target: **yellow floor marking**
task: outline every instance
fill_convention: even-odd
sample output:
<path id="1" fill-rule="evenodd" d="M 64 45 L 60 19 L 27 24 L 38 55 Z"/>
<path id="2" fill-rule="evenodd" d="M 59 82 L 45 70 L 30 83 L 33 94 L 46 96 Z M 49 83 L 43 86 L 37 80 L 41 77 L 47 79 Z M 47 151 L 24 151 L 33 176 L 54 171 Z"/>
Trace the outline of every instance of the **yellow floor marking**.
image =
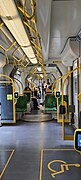
<path id="1" fill-rule="evenodd" d="M 43 164 L 43 155 L 44 151 L 51 151 L 49 150 L 54 151 L 58 151 L 56 150 L 63 151 L 68 151 L 66 150 L 71 151 L 75 151 L 75 149 L 42 149 L 41 152 L 40 165 L 40 180 L 42 180 L 42 176 Z M 75 164 L 76 167 L 80 167 L 80 164 Z M 67 171 L 68 167 L 67 165 L 69 164 L 66 164 L 66 169 Z M 61 168 L 63 168 L 62 165 Z"/>
<path id="2" fill-rule="evenodd" d="M 16 150 L 12 150 L 12 151 L 4 167 L 0 175 L 0 179 L 1 179 L 9 163 L 15 151 Z M 4 150 L 7 151 L 9 150 Z M 11 151 L 10 149 L 9 151 Z M 1 150 L 0 149 L 0 151 L 1 151 Z"/>
<path id="3" fill-rule="evenodd" d="M 68 123 L 72 122 L 68 119 L 64 119 L 66 120 L 64 122 Z M 62 123 L 62 119 L 58 119 L 57 121 L 58 123 Z"/>
<path id="4" fill-rule="evenodd" d="M 72 151 L 70 150 L 75 151 L 75 149 L 41 149 L 44 151 L 50 151 L 50 150 L 54 151 L 58 150 L 61 151 L 65 150 L 66 152 L 66 150 L 70 151 Z"/>
<path id="5" fill-rule="evenodd" d="M 65 172 L 64 168 L 64 166 L 66 170 L 69 170 L 69 167 L 75 166 L 76 167 L 80 167 L 80 164 L 68 164 L 64 161 L 60 160 L 54 160 L 48 163 L 48 169 L 52 172 L 54 173 L 51 173 L 51 175 L 54 179 L 55 175 L 60 174 Z M 57 171 L 51 168 L 51 164 L 54 163 L 58 163 L 56 162 L 63 163 L 60 165 L 60 169 L 62 170 L 58 171 Z"/>
<path id="6" fill-rule="evenodd" d="M 15 149 L 7 149 L 5 150 L 4 151 L 6 152 L 10 152 L 14 150 Z M 0 149 L 0 153 L 1 151 L 2 153 L 3 149 Z"/>
<path id="7" fill-rule="evenodd" d="M 40 166 L 40 180 L 42 180 L 42 168 L 43 156 L 43 149 L 42 148 L 41 153 Z"/>

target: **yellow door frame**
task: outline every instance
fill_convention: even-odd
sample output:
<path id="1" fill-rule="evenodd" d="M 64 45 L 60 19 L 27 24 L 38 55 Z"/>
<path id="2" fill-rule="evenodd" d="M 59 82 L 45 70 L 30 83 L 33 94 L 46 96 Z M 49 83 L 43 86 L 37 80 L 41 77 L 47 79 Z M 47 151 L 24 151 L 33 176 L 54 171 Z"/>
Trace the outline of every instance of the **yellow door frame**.
<path id="1" fill-rule="evenodd" d="M 69 71 L 67 75 L 66 76 L 66 77 L 63 82 L 62 85 L 62 105 L 64 105 L 64 96 L 63 98 L 64 90 L 64 86 L 67 79 L 75 70 L 81 69 L 81 63 L 80 65 L 71 71 Z M 62 139 L 65 140 L 73 140 L 74 138 L 74 136 L 65 136 L 64 127 L 65 119 L 64 118 L 64 114 L 62 114 Z"/>

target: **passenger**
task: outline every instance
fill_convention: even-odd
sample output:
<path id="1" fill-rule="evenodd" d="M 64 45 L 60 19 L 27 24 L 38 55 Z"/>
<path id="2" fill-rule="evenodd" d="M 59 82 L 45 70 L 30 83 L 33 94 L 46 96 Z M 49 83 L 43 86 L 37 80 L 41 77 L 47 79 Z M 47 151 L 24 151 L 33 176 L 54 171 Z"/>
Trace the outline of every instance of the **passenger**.
<path id="1" fill-rule="evenodd" d="M 38 86 L 38 94 L 37 96 L 40 100 L 41 98 L 41 93 L 40 86 Z"/>
<path id="2" fill-rule="evenodd" d="M 24 91 L 31 91 L 31 88 L 29 86 L 29 82 L 28 84 L 25 88 Z"/>
<path id="3" fill-rule="evenodd" d="M 33 105 L 33 110 L 39 110 L 38 105 L 37 99 L 34 95 L 34 97 L 32 97 Z"/>
<path id="4" fill-rule="evenodd" d="M 46 95 L 47 84 L 45 87 L 45 93 Z"/>
<path id="5" fill-rule="evenodd" d="M 37 97 L 37 88 L 34 88 L 34 96 Z"/>
<path id="6" fill-rule="evenodd" d="M 42 83 L 42 95 L 44 95 L 44 83 Z"/>
<path id="7" fill-rule="evenodd" d="M 52 88 L 53 82 L 49 87 L 50 90 L 52 90 Z"/>
<path id="8" fill-rule="evenodd" d="M 46 93 L 52 93 L 52 89 L 51 84 L 50 86 L 46 88 Z"/>

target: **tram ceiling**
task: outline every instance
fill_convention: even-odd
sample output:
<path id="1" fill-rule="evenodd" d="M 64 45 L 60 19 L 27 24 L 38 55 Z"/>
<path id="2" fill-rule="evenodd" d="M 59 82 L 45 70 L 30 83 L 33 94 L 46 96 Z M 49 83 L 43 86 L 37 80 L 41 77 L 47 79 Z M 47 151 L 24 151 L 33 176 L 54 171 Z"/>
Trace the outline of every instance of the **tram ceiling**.
<path id="1" fill-rule="evenodd" d="M 50 64 L 50 59 L 56 59 L 59 61 L 62 59 L 61 54 L 60 54 L 65 44 L 68 37 L 76 36 L 79 31 L 81 28 L 80 19 L 81 15 L 81 11 L 80 9 L 81 5 L 81 1 L 79 0 L 63 0 L 57 1 L 59 0 L 52 1 L 46 2 L 48 1 L 42 0 L 41 4 L 39 0 L 37 0 L 37 4 L 39 8 L 38 16 L 38 20 L 39 22 L 38 27 L 40 32 L 43 45 L 44 49 L 43 47 L 44 58 L 46 62 L 49 58 L 49 62 Z M 48 53 L 48 57 L 46 57 L 47 47 L 46 45 L 48 44 L 48 39 L 49 39 L 49 44 Z M 49 17 L 47 21 L 47 17 L 48 8 L 49 10 Z M 50 2 L 51 4 L 51 14 L 50 11 Z M 50 28 L 49 30 L 48 24 L 50 24 Z M 49 4 L 49 9 L 48 6 L 46 3 Z M 46 38 L 49 37 L 51 37 L 50 38 Z M 46 5 L 46 8 L 43 7 L 45 7 Z"/>
<path id="2" fill-rule="evenodd" d="M 51 24 L 50 39 L 49 56 L 50 59 L 54 59 L 55 58 L 59 60 L 63 57 L 61 53 L 63 49 L 68 38 L 69 37 L 76 37 L 77 34 L 81 28 L 80 18 L 81 16 L 81 11 L 80 9 L 81 5 L 81 1 L 73 0 L 66 0 L 62 1 L 54 0 L 56 1 L 52 1 L 51 19 Z"/>
<path id="3" fill-rule="evenodd" d="M 34 64 L 41 65 L 43 70 L 44 68 L 43 62 L 44 63 L 41 46 L 40 36 L 37 29 L 36 24 L 36 4 L 34 0 L 31 0 L 31 4 L 30 9 L 31 13 L 25 11 L 29 9 L 28 8 L 27 6 L 26 8 L 26 4 L 28 7 L 28 4 L 29 3 L 25 4 L 25 1 L 8 1 L 8 0 L 6 1 L 2 0 L 1 2 L 0 0 L 1 12 L 1 16 L 3 23 L 4 26 L 4 22 L 7 28 L 7 30 L 8 32 L 9 30 L 12 35 L 14 39 L 15 37 L 16 42 L 15 51 L 13 46 L 12 55 L 13 59 L 15 59 L 16 63 L 13 63 L 19 65 L 17 66 L 22 66 L 25 68 L 30 64 Z M 2 46 L 5 51 L 7 51 L 7 50 L 3 44 L 2 42 Z M 18 51 L 22 54 L 19 58 L 18 54 Z M 3 32 L 4 34 L 4 31 L 5 30 L 1 29 Z M 10 32 L 5 33 L 8 35 L 9 33 Z M 45 77 L 45 71 L 43 71 Z M 10 55 L 10 51 L 9 52 L 9 57 Z M 32 24 L 31 22 L 33 22 L 33 26 Z M 12 8 L 13 10 L 13 11 L 11 10 Z M 29 14 L 33 13 L 32 14 L 32 15 Z M 24 7 L 24 11 L 23 9 Z M 20 13 L 19 11 L 20 9 Z M 9 50 L 11 49 L 7 49 Z M 24 53 L 21 53 L 22 52 Z"/>
<path id="4" fill-rule="evenodd" d="M 55 71 L 54 69 L 58 69 L 59 72 L 58 75 L 61 75 L 62 67 L 62 53 L 61 53 L 65 45 L 68 38 L 69 37 L 76 37 L 76 36 L 81 28 L 80 20 L 81 16 L 81 11 L 80 9 L 81 5 L 81 1 L 79 0 L 49 0 L 26 0 L 28 1 L 22 0 L 15 0 L 14 3 L 15 7 L 14 12 L 16 12 L 16 16 L 9 14 L 10 10 L 8 6 L 8 12 L 7 14 L 3 13 L 5 7 L 5 13 L 7 10 L 6 2 L 10 2 L 7 0 L 0 0 L 1 8 L 1 14 L 2 22 L 4 25 L 1 24 L 0 37 L 0 44 L 6 49 L 12 45 L 8 52 L 7 50 L 7 55 L 9 59 L 9 63 L 16 65 L 18 65 L 19 69 L 22 69 L 22 71 L 26 71 L 28 76 L 28 71 L 30 71 L 35 65 L 31 63 L 34 59 L 35 55 L 30 61 L 29 58 L 24 60 L 24 55 L 22 54 L 26 54 L 26 49 L 28 45 L 27 42 L 29 42 L 29 43 L 33 49 L 33 52 L 35 52 L 36 57 L 38 62 L 37 62 L 36 66 L 41 66 L 43 63 L 43 68 L 45 68 L 46 72 L 49 73 Z M 26 39 L 23 38 L 23 43 L 20 37 L 20 41 L 14 32 L 10 29 L 9 23 L 12 21 L 12 17 L 15 23 L 15 18 L 17 18 L 17 15 L 20 19 L 22 23 L 23 21 L 23 28 L 24 32 L 21 36 L 26 36 L 25 32 L 28 33 L 28 37 L 32 37 L 33 39 L 29 38 L 30 42 Z M 50 66 L 51 62 L 53 65 L 53 63 L 56 59 L 58 61 L 56 62 L 61 62 L 61 66 L 57 64 L 57 68 L 54 64 L 54 66 Z M 35 23 L 35 20 L 36 20 L 37 25 L 37 29 L 36 29 L 31 25 Z M 34 9 L 31 9 L 30 2 L 34 2 Z M 37 38 L 38 37 L 40 44 L 39 42 L 37 46 L 36 44 Z M 35 12 L 36 9 L 37 14 L 35 17 L 36 19 L 33 16 Z M 39 50 L 41 50 L 41 46 L 42 44 L 42 51 Z M 5 6 L 3 8 L 3 2 Z M 16 50 L 17 46 L 19 48 Z M 24 66 L 25 68 L 27 70 L 24 70 Z M 18 33 L 17 36 L 20 36 Z M 29 19 L 31 19 L 31 23 L 30 21 Z M 10 1 L 13 2 L 12 0 Z M 27 23 L 30 22 L 29 24 Z M 38 33 L 37 31 L 38 28 Z M 40 34 L 40 39 L 39 37 Z M 16 44 L 15 42 L 16 39 Z M 42 54 L 43 51 L 43 56 Z"/>

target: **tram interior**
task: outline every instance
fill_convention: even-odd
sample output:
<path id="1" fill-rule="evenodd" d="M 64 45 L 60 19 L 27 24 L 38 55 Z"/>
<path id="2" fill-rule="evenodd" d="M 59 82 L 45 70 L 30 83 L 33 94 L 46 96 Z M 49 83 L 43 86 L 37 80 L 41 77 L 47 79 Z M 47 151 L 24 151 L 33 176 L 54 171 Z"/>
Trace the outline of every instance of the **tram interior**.
<path id="1" fill-rule="evenodd" d="M 78 134 L 74 140 L 74 133 L 79 130 L 79 134 L 80 136 L 81 120 L 81 82 L 80 84 L 81 76 L 81 4 L 81 0 L 12 0 L 0 0 L 0 123 L 1 139 L 0 144 L 2 148 L 0 149 L 8 149 L 8 147 L 12 149 L 17 149 L 20 155 L 24 146 L 29 155 L 27 153 L 27 158 L 29 158 L 32 150 L 30 149 L 34 149 L 34 154 L 37 159 L 35 152 L 39 153 L 39 149 L 62 147 L 65 149 L 67 147 L 74 148 L 74 141 L 78 138 Z M 25 176 L 23 171 L 24 180 L 26 179 L 29 172 L 31 172 L 28 180 L 32 180 L 31 175 L 35 173 L 33 176 L 35 180 L 38 180 L 38 177 L 40 176 L 40 180 L 45 180 L 45 178 L 41 175 L 36 174 L 36 172 L 30 170 Z M 0 178 L 7 180 L 6 175 L 2 170 L 0 174 Z M 13 171 L 12 170 L 10 176 L 9 174 L 10 170 L 8 173 L 10 179 L 12 177 Z M 19 127 L 19 139 L 15 136 L 18 135 L 18 129 Z M 75 149 L 77 149 L 77 139 L 76 141 Z M 20 171 L 19 172 L 19 179 L 21 180 Z M 6 137 L 9 138 L 8 141 L 5 141 Z M 52 141 L 55 135 L 56 140 Z M 28 136 L 27 143 L 25 140 Z M 38 146 L 37 151 L 36 150 L 36 145 Z M 48 176 L 46 174 L 46 178 L 48 180 Z M 14 176 L 13 178 L 8 180 L 14 180 Z M 79 180 L 76 176 L 75 180 Z M 13 139 L 11 140 L 10 133 Z M 36 164 L 37 169 L 39 164 Z M 33 161 L 32 166 L 35 165 Z M 81 150 L 79 147 L 78 151 Z M 33 156 L 34 162 L 35 160 Z"/>

